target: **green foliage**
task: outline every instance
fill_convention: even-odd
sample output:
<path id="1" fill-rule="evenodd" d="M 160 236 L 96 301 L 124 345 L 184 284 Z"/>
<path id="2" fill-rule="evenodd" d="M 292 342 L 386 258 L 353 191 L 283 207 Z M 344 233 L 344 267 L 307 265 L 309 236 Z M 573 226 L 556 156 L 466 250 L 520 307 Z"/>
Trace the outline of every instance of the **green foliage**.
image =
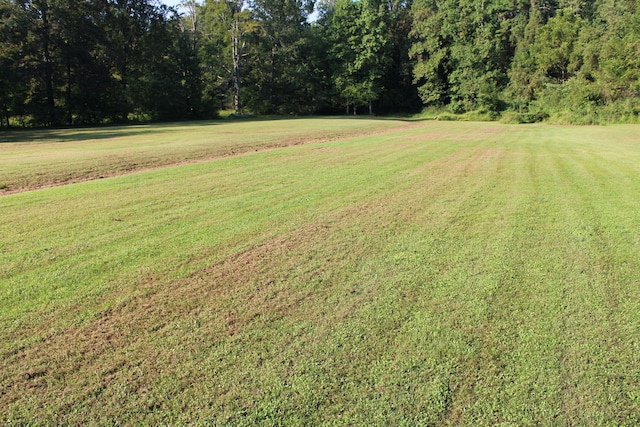
<path id="1" fill-rule="evenodd" d="M 518 113 L 508 121 L 547 118 L 552 121 L 577 123 L 634 122 L 640 90 L 640 14 L 637 2 L 629 0 L 423 0 L 407 1 L 353 0 L 302 0 L 207 0 L 200 4 L 193 0 L 184 0 L 187 11 L 183 16 L 151 0 L 88 2 L 77 0 L 0 0 L 0 126 L 51 126 L 126 122 L 132 117 L 163 121 L 214 117 L 218 110 L 231 108 L 239 115 L 242 109 L 255 114 L 378 113 L 416 112 L 423 106 L 445 109 L 453 114 L 479 118 L 496 117 L 506 110 Z M 319 11 L 317 21 L 308 22 L 314 7 Z"/>
<path id="2" fill-rule="evenodd" d="M 251 3 L 251 13 L 260 28 L 251 37 L 248 54 L 250 63 L 247 78 L 247 101 L 252 111 L 258 114 L 309 114 L 315 110 L 315 105 L 309 103 L 310 96 L 317 87 L 317 73 L 314 68 L 315 51 L 312 39 L 308 37 L 311 28 L 306 19 L 313 9 L 313 2 L 305 0 L 256 0 Z"/>
<path id="3" fill-rule="evenodd" d="M 146 0 L 130 0 L 119 2 L 90 3 L 73 0 L 38 0 L 23 2 L 3 0 L 0 6 L 3 39 L 0 60 L 3 64 L 0 79 L 0 101 L 5 127 L 15 120 L 34 125 L 63 125 L 127 121 L 131 115 L 148 117 L 154 120 L 193 118 L 201 116 L 199 72 L 190 44 L 185 42 L 185 34 L 180 28 L 178 15 L 163 6 L 152 4 Z"/>
<path id="4" fill-rule="evenodd" d="M 390 59 L 386 51 L 389 41 L 387 27 L 384 18 L 384 10 L 373 2 L 366 0 L 355 2 L 348 0 L 338 0 L 335 4 L 328 31 L 331 38 L 331 53 L 336 63 L 336 68 L 334 72 L 334 83 L 343 102 L 347 109 L 352 105 L 355 113 L 357 106 L 367 105 L 380 98 L 381 86 L 381 78 L 388 64 L 384 62 Z"/>
<path id="5" fill-rule="evenodd" d="M 352 110 L 354 115 L 360 110 L 368 110 L 369 114 L 390 109 L 398 109 L 412 110 L 417 95 L 411 84 L 410 68 L 406 54 L 408 47 L 408 34 L 410 27 L 410 12 L 407 4 L 369 0 L 352 1 L 346 0 L 339 0 L 326 6 L 320 21 L 329 44 L 330 72 L 337 99 L 333 101 L 349 114 Z"/>
<path id="6" fill-rule="evenodd" d="M 509 66 L 510 35 L 518 14 L 517 5 L 499 0 L 481 2 L 458 0 L 449 0 L 443 3 L 430 0 L 419 0 L 413 3 L 414 26 L 411 33 L 417 40 L 411 48 L 410 55 L 417 61 L 414 71 L 415 81 L 419 86 L 419 91 L 424 103 L 437 105 L 448 104 L 453 112 L 462 113 L 480 108 L 496 111 L 503 109 L 500 93 L 508 83 L 507 70 Z"/>
<path id="7" fill-rule="evenodd" d="M 444 121 L 458 121 L 460 120 L 460 116 L 455 114 L 447 113 L 440 113 L 436 118 L 437 120 Z"/>
<path id="8" fill-rule="evenodd" d="M 434 118 L 441 121 L 494 121 L 500 116 L 497 112 L 486 109 L 478 109 L 480 110 L 469 111 L 459 114 L 461 113 L 449 112 L 451 111 L 437 113 Z"/>
<path id="9" fill-rule="evenodd" d="M 512 111 L 507 111 L 500 116 L 500 122 L 506 124 L 528 124 L 540 122 L 548 118 L 547 114 L 542 112 L 534 113 L 520 113 Z"/>
<path id="10" fill-rule="evenodd" d="M 634 121 L 633 107 L 616 107 L 623 100 L 636 100 L 640 97 L 638 52 L 640 43 L 638 10 L 633 2 L 612 0 L 600 2 L 587 1 L 579 2 L 545 1 L 532 3 L 484 2 L 480 4 L 454 0 L 436 3 L 429 0 L 420 0 L 413 3 L 414 24 L 412 32 L 416 41 L 409 52 L 415 60 L 414 77 L 424 103 L 428 105 L 447 105 L 450 111 L 459 114 L 481 108 L 493 111 L 500 111 L 508 108 L 517 113 L 504 120 L 532 122 L 547 116 L 551 121 L 591 124 L 615 121 Z"/>

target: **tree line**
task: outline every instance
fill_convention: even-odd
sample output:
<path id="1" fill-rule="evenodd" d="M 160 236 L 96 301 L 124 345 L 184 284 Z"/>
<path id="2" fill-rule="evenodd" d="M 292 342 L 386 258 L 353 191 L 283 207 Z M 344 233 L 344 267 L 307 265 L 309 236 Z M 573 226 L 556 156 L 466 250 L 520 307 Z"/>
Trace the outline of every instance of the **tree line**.
<path id="1" fill-rule="evenodd" d="M 0 0 L 0 112 L 2 126 L 56 126 L 213 118 L 222 109 L 233 109 L 238 113 L 295 115 L 314 114 L 385 114 L 420 111 L 424 107 L 457 114 L 473 113 L 488 118 L 506 117 L 521 122 L 551 119 L 570 122 L 637 121 L 640 110 L 640 9 L 638 0 L 321 0 L 206 0 L 202 3 L 186 0 L 180 13 L 154 0 Z M 317 19 L 310 23 L 309 15 L 316 9 Z"/>
<path id="2" fill-rule="evenodd" d="M 510 109 L 511 116 L 521 121 L 535 121 L 549 117 L 561 122 L 590 123 L 613 121 L 639 122 L 640 105 L 640 1 L 634 0 L 416 0 L 412 8 L 413 23 L 412 34 L 416 39 L 409 52 L 415 60 L 414 74 L 422 101 L 428 104 L 447 105 L 452 112 L 458 113 L 481 110 L 492 115 Z"/>

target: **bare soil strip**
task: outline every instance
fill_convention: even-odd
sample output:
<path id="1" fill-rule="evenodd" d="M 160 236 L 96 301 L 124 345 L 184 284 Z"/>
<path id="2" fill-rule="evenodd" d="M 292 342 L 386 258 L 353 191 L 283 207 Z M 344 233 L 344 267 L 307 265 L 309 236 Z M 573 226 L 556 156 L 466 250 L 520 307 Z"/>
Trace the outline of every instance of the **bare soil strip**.
<path id="1" fill-rule="evenodd" d="M 53 174 L 38 174 L 34 181 L 21 184 L 10 184 L 0 183 L 0 196 L 13 194 L 76 183 L 108 178 L 170 167 L 207 162 L 219 159 L 294 146 L 310 144 L 321 144 L 349 138 L 357 138 L 394 133 L 419 127 L 419 123 L 401 123 L 396 127 L 383 129 L 344 131 L 333 132 L 328 131 L 321 135 L 308 135 L 291 137 L 281 140 L 269 141 L 259 146 L 238 144 L 220 151 L 214 149 L 197 152 L 187 159 L 179 156 L 157 157 L 151 151 L 147 158 L 115 159 L 103 159 L 106 164 L 98 170 L 90 166 L 80 172 L 60 170 Z"/>

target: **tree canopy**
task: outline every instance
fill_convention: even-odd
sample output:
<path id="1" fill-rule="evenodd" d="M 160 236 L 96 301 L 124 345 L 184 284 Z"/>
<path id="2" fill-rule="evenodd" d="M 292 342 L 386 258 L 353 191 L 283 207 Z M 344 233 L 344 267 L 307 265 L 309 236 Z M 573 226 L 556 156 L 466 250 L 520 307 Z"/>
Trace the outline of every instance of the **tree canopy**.
<path id="1" fill-rule="evenodd" d="M 493 117 L 508 112 L 523 122 L 550 118 L 581 123 L 612 121 L 639 122 L 640 104 L 640 9 L 638 0 L 333 0 L 203 0 L 185 0 L 182 14 L 153 0 L 0 0 L 0 113 L 2 126 L 60 126 L 140 121 L 212 118 L 222 109 L 259 114 L 383 114 L 418 111 L 425 106 L 456 113 L 483 112 Z M 311 23 L 309 17 L 315 9 L 318 17 Z"/>

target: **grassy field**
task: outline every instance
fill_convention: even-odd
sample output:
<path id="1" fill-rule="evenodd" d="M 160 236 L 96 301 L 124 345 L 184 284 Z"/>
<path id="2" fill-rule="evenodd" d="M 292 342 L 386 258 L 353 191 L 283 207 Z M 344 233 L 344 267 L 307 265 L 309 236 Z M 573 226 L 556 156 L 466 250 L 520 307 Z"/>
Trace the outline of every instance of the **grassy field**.
<path id="1" fill-rule="evenodd" d="M 322 142 L 354 135 L 367 135 L 398 127 L 403 122 L 388 120 L 369 120 L 365 118 L 357 120 L 334 119 L 329 121 L 321 119 L 274 120 L 216 121 L 174 124 L 37 131 L 0 132 L 0 195 L 13 193 L 32 189 L 102 178 L 159 167 L 207 160 L 267 149 L 301 144 Z"/>
<path id="2" fill-rule="evenodd" d="M 307 425 L 640 425 L 640 128 L 631 126 L 590 127 L 514 126 L 487 123 L 301 119 L 266 122 L 207 123 L 155 127 L 9 134 L 0 146 L 0 179 L 9 191 L 50 186 L 60 182 L 86 181 L 0 196 L 0 425 L 94 424 Z"/>

